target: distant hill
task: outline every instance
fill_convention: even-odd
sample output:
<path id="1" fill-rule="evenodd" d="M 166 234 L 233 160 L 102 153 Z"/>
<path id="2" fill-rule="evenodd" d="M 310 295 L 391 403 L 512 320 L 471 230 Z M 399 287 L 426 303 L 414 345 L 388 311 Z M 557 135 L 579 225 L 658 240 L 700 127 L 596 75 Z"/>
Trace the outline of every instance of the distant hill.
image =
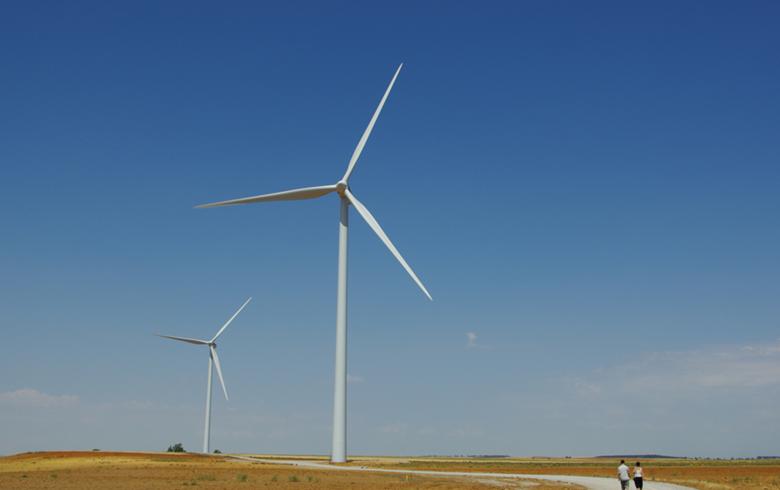
<path id="1" fill-rule="evenodd" d="M 598 458 L 623 459 L 677 459 L 680 457 L 674 456 L 654 454 L 619 454 L 617 455 L 600 455 L 595 457 Z"/>
<path id="2" fill-rule="evenodd" d="M 469 458 L 476 459 L 482 458 L 493 459 L 510 458 L 510 456 L 509 455 L 499 454 L 481 454 L 479 455 L 470 455 L 466 456 Z"/>

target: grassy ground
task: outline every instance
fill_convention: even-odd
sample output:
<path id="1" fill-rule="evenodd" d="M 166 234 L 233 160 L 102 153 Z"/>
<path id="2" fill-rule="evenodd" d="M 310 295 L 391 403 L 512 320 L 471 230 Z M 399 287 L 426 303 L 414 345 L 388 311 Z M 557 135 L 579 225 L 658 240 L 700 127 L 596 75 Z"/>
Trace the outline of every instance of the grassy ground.
<path id="1" fill-rule="evenodd" d="M 153 490 L 190 487 L 213 489 L 275 488 L 282 489 L 429 489 L 448 490 L 452 489 L 523 488 L 527 483 L 496 479 L 481 480 L 364 473 L 346 473 L 231 461 L 226 458 L 188 454 L 157 453 L 63 452 L 29 453 L 0 458 L 0 489 L 80 489 L 88 490 L 108 488 L 120 490 L 143 489 Z M 662 459 L 643 461 L 646 479 L 679 483 L 702 490 L 780 490 L 780 460 L 745 461 Z M 356 457 L 349 464 L 384 468 L 540 474 L 560 474 L 614 477 L 617 461 L 602 459 L 504 458 L 498 459 L 423 458 Z M 533 486 L 534 490 L 573 490 L 577 487 L 544 482 Z M 323 457 L 299 457 L 325 462 Z M 282 459 L 295 459 L 290 456 L 276 457 Z"/>
<path id="2" fill-rule="evenodd" d="M 664 459 L 643 461 L 645 480 L 651 482 L 655 480 L 678 483 L 702 490 L 773 490 L 780 489 L 780 460 L 758 460 L 740 461 L 718 460 Z M 452 471 L 473 471 L 541 474 L 558 474 L 615 477 L 619 461 L 608 459 L 585 458 L 581 459 L 537 458 L 475 459 L 444 458 L 368 458 L 362 462 L 357 460 L 352 464 L 361 464 L 380 467 Z"/>
<path id="3" fill-rule="evenodd" d="M 462 478 L 448 478 L 362 473 L 321 471 L 273 465 L 254 464 L 231 461 L 225 458 L 187 454 L 159 453 L 63 452 L 24 453 L 23 454 L 0 458 L 0 489 L 49 489 L 82 490 L 105 489 L 128 490 L 134 489 L 155 490 L 177 488 L 230 489 L 268 488 L 277 489 L 400 489 L 431 489 L 444 490 L 459 489 L 514 488 L 522 488 L 527 484 L 497 480 L 479 481 Z M 573 490 L 578 487 L 544 483 L 533 490 Z"/>

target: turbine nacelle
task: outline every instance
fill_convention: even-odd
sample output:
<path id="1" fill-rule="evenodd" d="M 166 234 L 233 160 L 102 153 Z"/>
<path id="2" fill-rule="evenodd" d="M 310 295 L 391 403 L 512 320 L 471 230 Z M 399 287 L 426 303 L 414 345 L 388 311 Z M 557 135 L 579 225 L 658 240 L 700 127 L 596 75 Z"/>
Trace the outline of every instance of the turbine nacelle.
<path id="1" fill-rule="evenodd" d="M 342 178 L 335 184 L 322 186 L 301 188 L 266 194 L 205 204 L 196 206 L 198 208 L 205 208 L 262 202 L 315 199 L 334 192 L 349 204 L 353 205 L 357 211 L 399 262 L 426 296 L 432 301 L 432 297 L 382 229 L 378 222 L 364 205 L 354 196 L 349 187 L 348 182 L 370 134 L 395 82 L 403 64 L 401 64 L 396 71 L 369 123 L 361 137 L 351 157 L 346 171 Z"/>
<path id="2" fill-rule="evenodd" d="M 206 345 L 209 349 L 209 354 L 214 363 L 221 386 L 226 400 L 229 400 L 222 373 L 220 362 L 216 350 L 217 345 L 215 340 L 220 336 L 236 317 L 246 306 L 252 299 L 250 296 L 242 305 L 218 331 L 214 337 L 210 340 L 204 340 L 191 338 L 172 336 L 157 334 L 158 336 L 170 339 L 197 345 Z"/>

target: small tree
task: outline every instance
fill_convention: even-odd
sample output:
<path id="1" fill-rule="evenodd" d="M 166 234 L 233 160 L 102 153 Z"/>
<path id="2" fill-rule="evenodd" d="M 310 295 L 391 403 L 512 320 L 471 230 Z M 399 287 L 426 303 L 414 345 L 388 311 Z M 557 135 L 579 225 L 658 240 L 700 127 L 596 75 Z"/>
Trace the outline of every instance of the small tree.
<path id="1" fill-rule="evenodd" d="M 212 452 L 215 454 L 222 454 L 222 451 L 218 449 L 216 449 Z"/>
<path id="2" fill-rule="evenodd" d="M 180 452 L 186 452 L 184 448 L 183 447 L 182 443 L 175 443 L 175 444 L 168 447 L 167 452 L 175 452 L 179 453 Z"/>

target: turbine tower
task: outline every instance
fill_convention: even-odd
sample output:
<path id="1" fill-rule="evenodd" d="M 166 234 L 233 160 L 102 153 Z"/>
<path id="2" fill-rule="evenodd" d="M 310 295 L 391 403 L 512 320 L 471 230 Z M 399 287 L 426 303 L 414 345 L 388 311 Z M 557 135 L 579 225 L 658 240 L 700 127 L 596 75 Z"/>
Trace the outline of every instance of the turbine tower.
<path id="1" fill-rule="evenodd" d="M 203 441 L 203 453 L 209 453 L 210 449 L 210 426 L 212 395 L 212 380 L 213 366 L 216 367 L 217 374 L 226 400 L 229 400 L 222 373 L 219 359 L 216 349 L 217 346 L 216 341 L 229 325 L 251 300 L 251 296 L 243 304 L 218 331 L 210 341 L 190 338 L 155 334 L 161 337 L 197 345 L 206 345 L 209 349 L 209 354 L 205 419 L 205 423 Z"/>
<path id="2" fill-rule="evenodd" d="M 338 262 L 335 371 L 334 394 L 333 430 L 331 461 L 335 463 L 346 463 L 346 395 L 347 373 L 347 263 L 349 204 L 353 205 L 358 213 L 386 246 L 428 298 L 432 299 L 426 288 L 390 240 L 372 214 L 353 194 L 349 185 L 349 179 L 403 65 L 402 63 L 396 71 L 358 143 L 350 159 L 345 173 L 336 184 L 303 188 L 201 205 L 196 207 L 203 208 L 274 201 L 314 199 L 336 192 L 340 199 L 339 243 Z"/>

